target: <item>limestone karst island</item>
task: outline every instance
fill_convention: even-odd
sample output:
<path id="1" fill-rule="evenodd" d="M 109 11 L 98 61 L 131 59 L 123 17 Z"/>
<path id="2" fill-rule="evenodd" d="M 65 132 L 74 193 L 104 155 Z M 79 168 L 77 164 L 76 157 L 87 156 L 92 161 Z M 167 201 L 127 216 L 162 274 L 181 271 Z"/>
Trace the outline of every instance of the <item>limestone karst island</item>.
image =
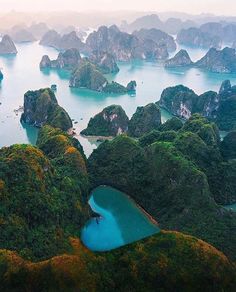
<path id="1" fill-rule="evenodd" d="M 236 292 L 236 2 L 232 0 L 199 0 L 195 2 L 183 0 L 112 1 L 40 0 L 0 0 L 0 292 L 220 292 Z"/>

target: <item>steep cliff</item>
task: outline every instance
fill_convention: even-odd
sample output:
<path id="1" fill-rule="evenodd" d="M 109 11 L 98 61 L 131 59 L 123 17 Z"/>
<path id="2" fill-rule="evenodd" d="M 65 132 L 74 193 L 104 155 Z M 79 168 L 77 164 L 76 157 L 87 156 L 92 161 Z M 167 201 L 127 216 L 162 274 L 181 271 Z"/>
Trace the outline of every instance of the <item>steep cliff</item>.
<path id="1" fill-rule="evenodd" d="M 116 105 L 112 105 L 106 108 L 101 112 L 94 116 L 96 117 L 90 119 L 89 123 L 87 128 L 81 132 L 82 135 L 101 136 L 116 136 L 127 132 L 128 128 L 128 118 L 125 112 L 122 108 L 121 106 Z"/>
<path id="2" fill-rule="evenodd" d="M 22 115 L 21 120 L 26 123 L 33 125 L 37 127 L 41 127 L 46 124 L 48 124 L 66 131 L 72 127 L 72 122 L 67 112 L 63 108 L 59 106 L 56 98 L 54 93 L 49 89 L 41 89 L 36 91 L 28 91 L 24 96 L 24 112 Z"/>

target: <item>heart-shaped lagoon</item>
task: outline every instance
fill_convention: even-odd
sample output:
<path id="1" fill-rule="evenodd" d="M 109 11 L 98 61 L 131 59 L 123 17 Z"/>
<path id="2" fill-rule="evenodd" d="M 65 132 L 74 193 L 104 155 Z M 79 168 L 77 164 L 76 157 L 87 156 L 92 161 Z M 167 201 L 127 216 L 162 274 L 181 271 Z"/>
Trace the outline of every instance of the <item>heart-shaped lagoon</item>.
<path id="1" fill-rule="evenodd" d="M 113 188 L 106 186 L 100 186 L 93 191 L 90 198 L 89 203 L 93 211 L 101 215 L 101 218 L 94 218 L 90 219 L 82 230 L 81 235 L 82 242 L 91 250 L 96 251 L 107 251 L 136 241 L 152 235 L 159 232 L 160 230 L 156 223 L 151 221 L 149 217 L 125 194 Z"/>

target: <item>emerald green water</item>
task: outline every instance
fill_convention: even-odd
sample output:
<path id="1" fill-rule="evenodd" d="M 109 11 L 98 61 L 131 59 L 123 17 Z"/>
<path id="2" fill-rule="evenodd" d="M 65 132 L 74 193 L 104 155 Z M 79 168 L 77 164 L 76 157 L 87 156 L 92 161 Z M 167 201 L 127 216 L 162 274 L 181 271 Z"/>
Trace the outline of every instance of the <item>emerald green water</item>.
<path id="1" fill-rule="evenodd" d="M 18 53 L 15 57 L 11 56 L 5 57 L 0 55 L 0 66 L 3 70 L 4 78 L 0 85 L 0 127 L 0 147 L 10 145 L 16 143 L 35 143 L 37 136 L 37 130 L 28 126 L 23 127 L 20 123 L 20 112 L 18 116 L 13 111 L 23 104 L 24 93 L 29 89 L 34 90 L 57 84 L 58 89 L 56 94 L 59 102 L 68 112 L 72 119 L 79 122 L 75 126 L 77 133 L 86 127 L 90 118 L 107 106 L 113 104 L 118 104 L 122 106 L 130 117 L 135 111 L 137 106 L 144 105 L 150 102 L 155 102 L 159 100 L 162 90 L 167 87 L 182 84 L 194 89 L 198 94 L 208 90 L 218 90 L 222 81 L 226 79 L 231 79 L 232 83 L 236 85 L 236 75 L 210 73 L 201 71 L 197 69 L 178 69 L 166 70 L 160 63 L 152 62 L 135 61 L 127 63 L 119 63 L 120 71 L 117 75 L 108 76 L 108 78 L 126 84 L 131 80 L 136 80 L 138 85 L 136 96 L 122 95 L 107 95 L 82 89 L 71 89 L 68 85 L 69 73 L 65 71 L 47 71 L 41 72 L 39 68 L 39 63 L 43 55 L 47 54 L 52 58 L 57 58 L 58 52 L 52 48 L 41 47 L 38 43 L 22 44 L 17 46 Z M 92 150 L 97 147 L 96 140 L 89 140 L 79 136 L 79 139 L 83 146 L 87 155 L 91 154 Z M 190 55 L 194 61 L 203 55 L 205 51 L 197 49 L 189 49 Z M 170 115 L 163 110 L 163 120 L 169 119 Z"/>
<path id="2" fill-rule="evenodd" d="M 94 218 L 90 219 L 81 232 L 81 239 L 88 248 L 94 251 L 107 251 L 141 239 L 152 235 L 159 232 L 160 230 L 156 224 L 152 223 L 148 217 L 139 209 L 131 199 L 123 193 L 110 187 L 104 186 L 100 186 L 93 191 L 90 198 L 89 203 L 92 209 L 102 217 L 98 219 Z"/>

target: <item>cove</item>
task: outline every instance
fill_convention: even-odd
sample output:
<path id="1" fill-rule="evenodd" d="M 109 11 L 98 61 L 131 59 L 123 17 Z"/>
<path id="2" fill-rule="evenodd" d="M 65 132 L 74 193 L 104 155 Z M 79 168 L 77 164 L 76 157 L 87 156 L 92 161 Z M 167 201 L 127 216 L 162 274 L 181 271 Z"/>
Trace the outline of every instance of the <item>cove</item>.
<path id="1" fill-rule="evenodd" d="M 89 204 L 94 212 L 98 213 L 102 217 L 98 218 L 94 218 L 90 219 L 81 231 L 81 239 L 85 246 L 94 251 L 107 251 L 139 240 L 152 235 L 160 231 L 159 227 L 125 194 L 113 188 L 106 186 L 101 186 L 92 191 L 89 201 Z"/>

